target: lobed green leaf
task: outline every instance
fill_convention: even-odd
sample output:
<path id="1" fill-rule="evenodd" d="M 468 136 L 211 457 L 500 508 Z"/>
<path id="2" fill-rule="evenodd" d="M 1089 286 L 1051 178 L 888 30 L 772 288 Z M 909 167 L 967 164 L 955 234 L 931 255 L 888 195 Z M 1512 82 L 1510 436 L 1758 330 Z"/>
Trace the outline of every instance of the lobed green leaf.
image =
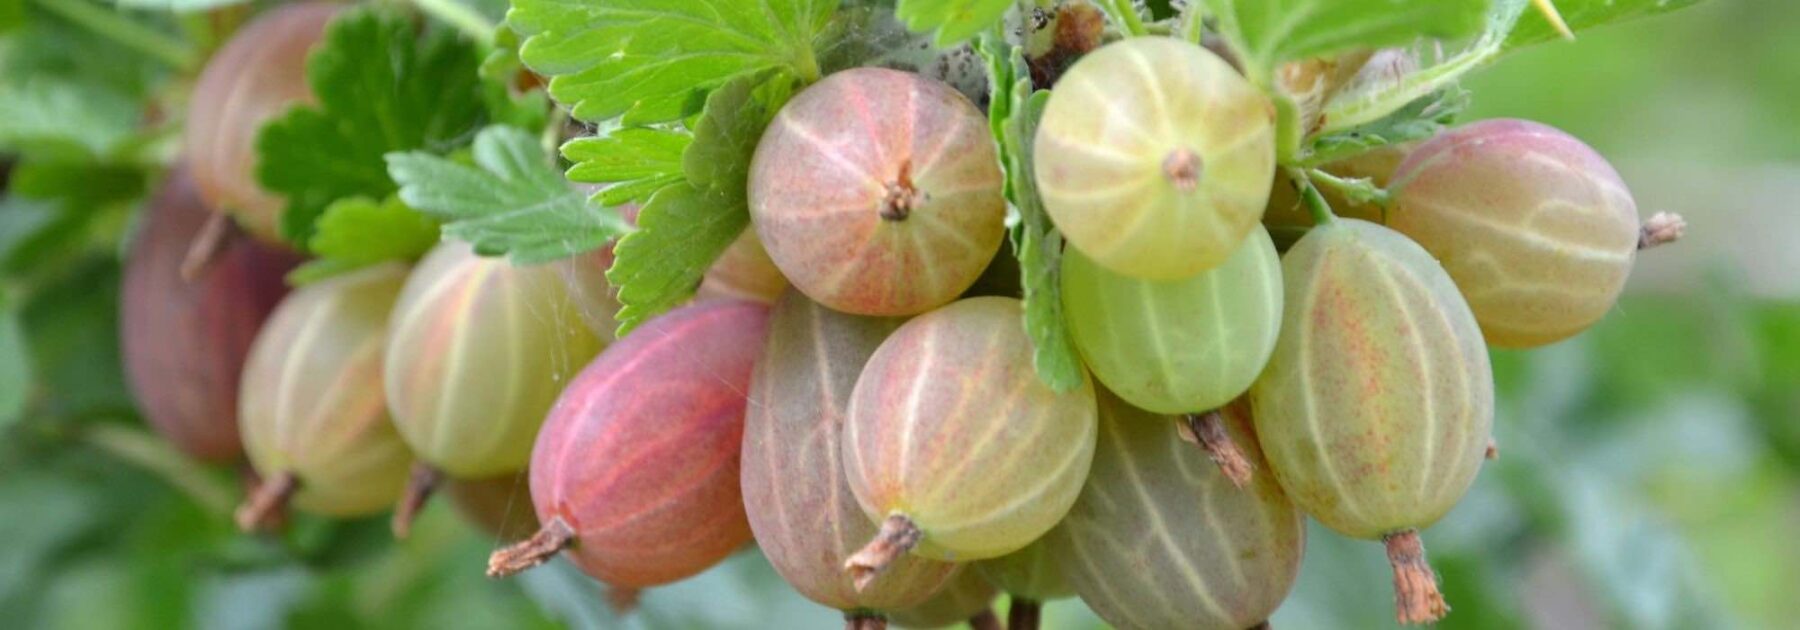
<path id="1" fill-rule="evenodd" d="M 395 196 L 380 202 L 365 197 L 352 197 L 336 201 L 326 208 L 317 222 L 317 231 L 308 243 L 309 249 L 318 257 L 287 275 L 291 284 L 304 284 L 390 260 L 415 260 L 439 242 L 440 226 L 437 221 L 409 207 Z"/>
<path id="2" fill-rule="evenodd" d="M 1024 325 L 1033 345 L 1033 361 L 1040 378 L 1056 392 L 1069 392 L 1084 383 L 1083 368 L 1064 320 L 1060 277 L 1062 241 L 1038 195 L 1032 175 L 1032 143 L 1050 91 L 1034 91 L 1022 52 L 1003 43 L 996 35 L 984 36 L 976 48 L 987 62 L 993 93 L 989 108 L 991 129 L 999 146 L 1003 169 L 1007 175 L 1006 194 L 1017 216 L 1010 228 L 1010 239 L 1020 265 L 1024 307 Z"/>
<path id="3" fill-rule="evenodd" d="M 537 139 L 524 130 L 497 125 L 479 132 L 473 146 L 474 167 L 424 152 L 393 153 L 387 156 L 388 174 L 400 185 L 399 200 L 445 223 L 443 235 L 469 242 L 483 255 L 508 255 L 519 264 L 541 263 L 596 249 L 630 229 L 616 214 L 591 205 L 580 191 L 570 187 L 549 160 Z"/>
<path id="4" fill-rule="evenodd" d="M 624 124 L 631 126 L 679 120 L 690 114 L 696 98 L 736 77 L 775 69 L 811 81 L 821 74 L 815 49 L 839 3 L 835 0 L 516 0 L 507 18 L 512 28 L 528 37 L 520 51 L 521 60 L 532 69 L 551 78 L 549 92 L 554 99 L 570 107 L 575 118 L 593 123 L 623 116 Z"/>
<path id="5" fill-rule="evenodd" d="M 1242 56 L 1251 79 L 1265 83 L 1280 62 L 1324 56 L 1357 49 L 1374 48 L 1406 44 L 1423 37 L 1455 39 L 1480 33 L 1486 22 L 1491 0 L 1205 0 L 1216 18 L 1219 31 Z"/>
<path id="6" fill-rule="evenodd" d="M 569 168 L 569 181 L 593 184 L 613 184 L 593 196 L 604 207 L 642 202 L 667 185 L 683 183 L 686 178 L 682 173 L 682 155 L 693 142 L 693 134 L 661 128 L 622 128 L 602 137 L 569 140 L 562 148 L 563 156 L 575 164 Z"/>
<path id="7" fill-rule="evenodd" d="M 683 181 L 663 187 L 652 195 L 637 217 L 638 230 L 622 238 L 615 251 L 616 260 L 607 277 L 618 289 L 623 308 L 618 315 L 620 337 L 642 322 L 685 301 L 696 290 L 707 269 L 749 223 L 747 184 L 750 162 L 764 129 L 797 87 L 797 79 L 783 72 L 768 77 L 740 76 L 711 94 L 681 159 Z"/>
<path id="8" fill-rule="evenodd" d="M 487 106 L 477 70 L 480 61 L 474 46 L 443 30 L 429 30 L 421 37 L 411 19 L 368 9 L 348 12 L 335 19 L 308 61 L 307 76 L 319 105 L 299 106 L 266 125 L 257 138 L 257 177 L 266 188 L 288 197 L 289 206 L 283 218 L 283 234 L 299 244 L 311 241 L 316 221 L 330 204 L 347 197 L 385 198 L 397 188 L 388 174 L 384 156 L 393 151 L 440 150 L 461 144 L 486 118 Z"/>
<path id="9" fill-rule="evenodd" d="M 1555 0 L 1554 5 L 1570 29 L 1577 32 L 1613 23 L 1669 12 L 1698 4 L 1702 0 Z M 1544 15 L 1537 11 L 1526 10 L 1505 41 L 1504 48 L 1510 49 L 1558 39 L 1562 37 Z M 1524 4 L 1531 0 L 1499 0 L 1504 3 Z"/>
<path id="10" fill-rule="evenodd" d="M 1000 23 L 1007 9 L 1013 4 L 1012 0 L 899 0 L 895 10 L 896 15 L 910 29 L 917 32 L 934 32 L 934 44 L 941 48 L 948 48 L 964 42 Z"/>
<path id="11" fill-rule="evenodd" d="M 663 187 L 684 181 L 682 155 L 693 141 L 692 135 L 684 132 L 654 127 L 620 128 L 605 136 L 578 138 L 563 144 L 562 155 L 575 164 L 566 172 L 569 180 L 579 182 L 613 184 L 593 197 L 603 206 L 612 207 L 634 202 L 641 203 Z"/>
<path id="12" fill-rule="evenodd" d="M 1324 135 L 1312 140 L 1309 151 L 1301 163 L 1309 166 L 1320 165 L 1343 159 L 1384 146 L 1424 140 L 1434 136 L 1453 123 L 1468 105 L 1469 95 L 1465 90 L 1451 86 L 1416 100 L 1385 118 L 1357 127 Z"/>

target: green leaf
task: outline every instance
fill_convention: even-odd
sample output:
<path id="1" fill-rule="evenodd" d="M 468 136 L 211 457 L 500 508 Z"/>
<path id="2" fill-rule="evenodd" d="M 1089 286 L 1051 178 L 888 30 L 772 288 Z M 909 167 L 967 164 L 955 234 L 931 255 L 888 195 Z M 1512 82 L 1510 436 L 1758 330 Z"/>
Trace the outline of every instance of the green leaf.
<path id="1" fill-rule="evenodd" d="M 290 199 L 283 223 L 284 235 L 298 243 L 310 242 L 318 216 L 331 204 L 346 197 L 385 198 L 397 188 L 388 175 L 384 156 L 390 152 L 420 149 L 439 151 L 461 144 L 484 120 L 486 105 L 477 72 L 479 59 L 474 47 L 447 31 L 428 30 L 422 37 L 409 19 L 368 9 L 351 11 L 335 19 L 308 60 L 308 79 L 319 105 L 298 107 L 264 127 L 258 138 L 258 177 L 266 187 Z"/>
<path id="2" fill-rule="evenodd" d="M 704 192 L 684 182 L 660 189 L 643 207 L 637 219 L 637 230 L 621 239 L 615 249 L 616 260 L 607 273 L 608 280 L 619 289 L 618 297 L 623 306 L 617 317 L 620 325 L 617 335 L 623 337 L 639 324 L 682 303 L 696 291 L 706 271 L 750 222 L 743 200 Z"/>
<path id="3" fill-rule="evenodd" d="M 469 242 L 483 255 L 507 255 L 522 265 L 545 262 L 596 249 L 630 229 L 616 214 L 589 204 L 581 192 L 569 186 L 549 160 L 538 140 L 526 131 L 497 125 L 480 131 L 473 144 L 474 167 L 422 152 L 393 153 L 387 159 L 390 176 L 401 184 L 400 199 L 408 205 L 445 222 L 443 235 Z"/>
<path id="4" fill-rule="evenodd" d="M 595 123 L 623 116 L 627 126 L 679 120 L 689 114 L 696 94 L 703 94 L 737 76 L 778 69 L 811 82 L 821 74 L 815 49 L 839 3 L 835 0 L 516 0 L 507 20 L 520 34 L 529 36 L 520 53 L 526 65 L 551 78 L 550 93 L 555 100 L 571 107 L 574 118 Z"/>
<path id="5" fill-rule="evenodd" d="M 1024 298 L 1024 326 L 1034 345 L 1034 365 L 1040 378 L 1055 391 L 1070 391 L 1083 383 L 1083 369 L 1064 320 L 1060 287 L 1060 264 L 1063 238 L 1055 228 L 1034 186 L 1032 159 L 1032 145 L 1043 110 L 1051 95 L 1048 90 L 1034 91 L 1022 52 L 999 42 L 998 37 L 985 35 L 976 49 L 987 60 L 994 98 L 990 107 L 990 123 L 1000 149 L 1002 163 L 1007 176 L 1006 194 L 1019 216 L 1010 231 L 1012 245 L 1019 262 Z"/>
<path id="6" fill-rule="evenodd" d="M 937 47 L 946 48 L 957 45 L 998 24 L 1013 0 L 899 0 L 895 14 L 911 29 L 917 32 L 935 31 L 934 41 Z"/>
<path id="7" fill-rule="evenodd" d="M 685 301 L 697 288 L 705 272 L 749 223 L 747 184 L 750 160 L 763 131 L 796 87 L 796 81 L 787 74 L 777 74 L 765 80 L 743 75 L 712 93 L 682 159 L 685 182 L 664 187 L 652 196 L 637 218 L 638 231 L 624 237 L 615 249 L 616 261 L 606 276 L 618 290 L 623 308 L 618 315 L 620 337 L 644 321 Z"/>
<path id="8" fill-rule="evenodd" d="M 317 222 L 317 231 L 307 245 L 318 258 L 291 272 L 288 277 L 290 283 L 303 284 L 391 260 L 412 260 L 420 257 L 439 241 L 439 222 L 407 206 L 395 196 L 381 202 L 362 197 L 352 197 L 339 200 L 328 206 Z"/>
<path id="9" fill-rule="evenodd" d="M 1469 93 L 1453 86 L 1416 100 L 1390 115 L 1374 122 L 1347 130 L 1322 136 L 1314 140 L 1302 165 L 1311 166 L 1326 164 L 1384 146 L 1422 140 L 1432 137 L 1453 123 L 1469 103 Z"/>
<path id="10" fill-rule="evenodd" d="M 88 83 L 75 83 L 39 78 L 16 84 L 0 84 L 0 150 L 43 153 L 72 158 L 96 158 L 107 154 L 133 134 L 140 117 L 139 106 L 127 94 Z"/>
<path id="11" fill-rule="evenodd" d="M 1410 43 L 1421 37 L 1457 39 L 1481 32 L 1492 0 L 1206 0 L 1217 19 L 1219 30 L 1241 55 L 1251 79 L 1266 83 L 1277 66 L 1284 61 L 1325 56 L 1356 49 L 1384 47 Z"/>
<path id="12" fill-rule="evenodd" d="M 1608 24 L 1669 12 L 1698 4 L 1702 0 L 1555 0 L 1555 6 L 1571 30 L 1578 32 Z M 1505 48 L 1509 49 L 1562 38 L 1543 14 L 1534 10 L 1526 10 L 1505 42 Z M 1530 0 L 1502 0 L 1503 2 L 1524 3 Z"/>
<path id="13" fill-rule="evenodd" d="M 632 202 L 641 203 L 659 189 L 684 180 L 682 155 L 694 139 L 689 133 L 651 127 L 619 128 L 607 136 L 579 138 L 564 144 L 561 154 L 575 164 L 567 171 L 568 179 L 579 182 L 614 184 L 594 196 L 602 206 L 613 207 Z"/>
<path id="14" fill-rule="evenodd" d="M 17 312 L 7 300 L 5 294 L 0 294 L 0 432 L 21 417 L 29 400 L 32 377 L 29 353 L 24 334 Z"/>

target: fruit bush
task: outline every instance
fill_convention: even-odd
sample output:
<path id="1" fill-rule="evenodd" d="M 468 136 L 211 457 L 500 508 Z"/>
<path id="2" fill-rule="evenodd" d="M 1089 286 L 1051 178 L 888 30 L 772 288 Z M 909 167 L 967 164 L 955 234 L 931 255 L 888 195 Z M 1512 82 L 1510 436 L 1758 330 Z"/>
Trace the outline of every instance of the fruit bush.
<path id="1" fill-rule="evenodd" d="M 1738 590 L 1720 597 L 1698 576 L 1726 526 L 1687 538 L 1653 526 L 1597 542 L 1594 524 L 1648 519 L 1592 437 L 1533 415 L 1624 415 L 1556 388 L 1558 377 L 1655 399 L 1694 374 L 1665 321 L 1632 319 L 1695 305 L 1633 302 L 1624 290 L 1635 266 L 1680 251 L 1687 220 L 1632 190 L 1640 183 L 1570 131 L 1513 116 L 1476 116 L 1481 70 L 1571 46 L 1601 26 L 1686 8 L 1696 0 L 387 0 L 358 3 L 224 0 L 0 0 L 0 507 L 13 551 L 0 561 L 0 610 L 30 627 L 363 626 L 1222 628 L 1398 624 L 1702 626 L 1785 618 Z M 1780 377 L 1800 378 L 1775 350 L 1731 382 L 1771 418 L 1800 408 Z M 1800 487 L 1800 431 L 1774 421 L 1757 434 L 1786 472 L 1761 487 Z M 1800 316 L 1752 311 L 1765 347 L 1800 349 Z M 1651 349 L 1662 361 L 1569 362 L 1575 344 Z M 1630 583 L 1661 578 L 1668 606 L 1647 612 Z M 1653 571 L 1630 565 L 1637 553 L 1687 562 Z M 1566 600 L 1569 572 L 1586 577 L 1591 600 Z M 66 603 L 128 592 L 92 610 Z"/>

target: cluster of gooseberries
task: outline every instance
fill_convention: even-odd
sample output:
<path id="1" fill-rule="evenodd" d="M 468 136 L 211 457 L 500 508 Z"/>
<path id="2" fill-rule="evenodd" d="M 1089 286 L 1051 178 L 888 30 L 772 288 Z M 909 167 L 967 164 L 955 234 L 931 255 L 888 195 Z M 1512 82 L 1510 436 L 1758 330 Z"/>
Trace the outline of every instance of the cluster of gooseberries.
<path id="1" fill-rule="evenodd" d="M 1267 621 L 1300 571 L 1306 516 L 1339 533 L 1386 544 L 1401 622 L 1430 623 L 1448 612 L 1418 534 L 1454 508 L 1493 449 L 1494 388 L 1486 347 L 1531 348 L 1579 334 L 1613 307 L 1639 248 L 1669 239 L 1679 223 L 1663 218 L 1644 228 L 1621 177 L 1587 145 L 1548 126 L 1517 120 L 1482 121 L 1326 168 L 1371 178 L 1387 189 L 1378 205 L 1343 202 L 1280 252 L 1271 231 L 1293 230 L 1298 199 L 1277 164 L 1275 106 L 1226 59 L 1199 45 L 1162 37 L 1130 38 L 1064 56 L 1032 145 L 1029 176 L 1066 244 L 1059 263 L 1061 313 L 1085 368 L 1076 386 L 1059 391 L 1038 377 L 1018 291 L 977 286 L 1000 252 L 1007 221 L 1006 179 L 987 117 L 957 89 L 918 74 L 874 67 L 840 71 L 801 91 L 776 114 L 755 149 L 747 190 L 752 226 L 713 267 L 696 300 L 614 340 L 607 252 L 526 268 L 446 242 L 413 267 L 382 265 L 287 291 L 281 280 L 296 258 L 271 246 L 279 202 L 247 180 L 248 131 L 298 98 L 303 55 L 332 13 L 331 5 L 301 4 L 264 13 L 203 74 L 199 89 L 253 95 L 223 116 L 193 115 L 187 161 L 155 200 L 128 268 L 123 331 L 132 379 L 150 420 L 185 451 L 212 460 L 246 457 L 261 481 L 237 515 L 246 530 L 279 524 L 285 506 L 334 517 L 393 511 L 397 536 L 440 484 L 511 544 L 492 554 L 489 575 L 512 575 L 560 555 L 623 594 L 696 575 L 752 541 L 795 590 L 861 626 L 999 625 L 988 608 L 998 591 L 1011 594 L 1010 627 L 1035 627 L 1038 602 L 1077 595 L 1110 624 L 1132 628 L 1248 628 Z M 518 478 L 528 478 L 532 515 L 503 513 Z M 234 215 L 247 234 L 207 216 Z"/>

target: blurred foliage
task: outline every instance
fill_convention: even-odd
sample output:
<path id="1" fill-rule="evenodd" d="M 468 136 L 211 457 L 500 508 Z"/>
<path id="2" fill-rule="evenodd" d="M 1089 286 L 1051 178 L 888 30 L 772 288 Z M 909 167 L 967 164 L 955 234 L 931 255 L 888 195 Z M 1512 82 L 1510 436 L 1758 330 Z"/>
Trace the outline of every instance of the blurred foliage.
<path id="1" fill-rule="evenodd" d="M 240 494 L 236 470 L 193 466 L 151 436 L 138 419 L 120 373 L 117 331 L 118 255 L 138 200 L 172 156 L 168 116 L 179 111 L 185 82 L 166 68 L 26 2 L 0 2 L 0 112 L 48 105 L 65 116 L 0 117 L 0 172 L 8 190 L 0 202 L 0 541 L 0 626 L 26 628 L 136 628 L 839 627 L 837 615 L 801 600 L 750 550 L 700 577 L 645 593 L 637 612 L 621 617 L 605 606 L 602 588 L 560 561 L 511 581 L 488 581 L 479 571 L 497 540 L 461 524 L 446 500 L 435 503 L 405 543 L 393 544 L 382 519 L 333 522 L 299 516 L 281 537 L 240 536 L 230 525 L 228 500 Z M 1746 298 L 1734 269 L 1722 266 L 1703 295 L 1629 296 L 1601 326 L 1569 342 L 1531 352 L 1497 352 L 1500 453 L 1459 508 L 1424 536 L 1455 610 L 1443 627 L 1789 627 L 1800 614 L 1800 544 L 1800 295 L 1778 302 Z M 1728 0 L 1518 53 L 1466 83 L 1475 95 L 1469 117 L 1518 116 L 1543 120 L 1583 137 L 1609 156 L 1733 165 L 1800 161 L 1800 42 L 1788 33 L 1800 20 L 1800 2 Z M 1389 574 L 1379 546 L 1313 528 L 1301 582 L 1273 625 L 1292 628 L 1391 627 Z M 1100 624 L 1075 601 L 1049 606 L 1047 628 L 1093 628 Z M 205 29 L 186 20 L 147 13 L 140 21 L 164 33 Z M 149 112 L 117 107 L 117 102 L 148 102 Z"/>

